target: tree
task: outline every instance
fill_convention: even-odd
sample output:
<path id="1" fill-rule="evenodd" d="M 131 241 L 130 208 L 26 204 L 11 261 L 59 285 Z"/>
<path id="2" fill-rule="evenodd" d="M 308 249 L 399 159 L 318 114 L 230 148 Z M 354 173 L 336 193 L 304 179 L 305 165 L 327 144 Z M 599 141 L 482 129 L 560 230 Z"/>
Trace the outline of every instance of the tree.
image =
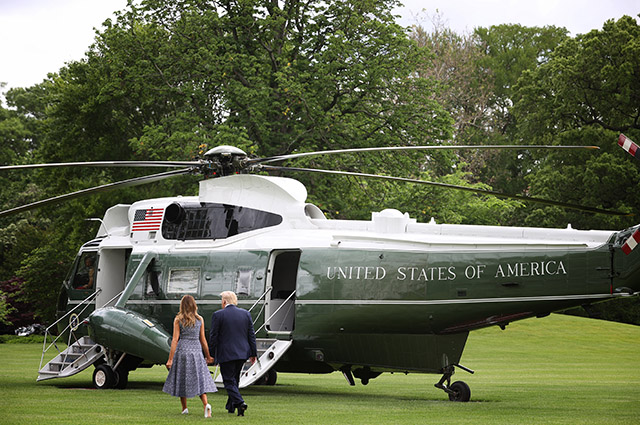
<path id="1" fill-rule="evenodd" d="M 9 315 L 15 311 L 15 310 L 10 304 L 7 299 L 7 295 L 4 291 L 0 291 L 0 326 L 5 325 L 12 325 L 9 319 Z"/>
<path id="2" fill-rule="evenodd" d="M 428 33 L 422 26 L 413 26 L 412 37 L 420 45 L 428 49 L 432 53 L 419 72 L 437 81 L 436 98 L 453 117 L 455 132 L 453 143 L 462 145 L 513 144 L 528 144 L 531 140 L 513 137 L 513 118 L 510 112 L 515 86 L 522 70 L 533 69 L 547 61 L 550 53 L 561 41 L 567 38 L 565 29 L 553 27 L 537 27 L 529 28 L 518 25 L 500 25 L 487 28 L 476 28 L 473 33 L 460 35 L 445 26 L 440 15 L 432 19 L 433 31 Z M 456 161 L 464 164 L 465 180 L 471 183 L 489 185 L 497 191 L 514 194 L 525 194 L 526 186 L 525 176 L 533 166 L 527 151 L 465 150 L 456 153 Z M 516 211 L 523 209 L 520 203 L 520 208 L 509 208 L 501 214 L 493 214 L 501 220 L 492 224 L 519 224 Z M 466 205 L 481 205 L 467 200 Z M 500 202 L 488 202 L 497 208 Z"/>
<path id="3" fill-rule="evenodd" d="M 624 17 L 616 21 L 607 21 L 602 28 L 567 40 L 555 49 L 547 62 L 523 74 L 515 93 L 516 104 L 512 110 L 517 122 L 517 134 L 521 137 L 528 137 L 535 143 L 582 144 L 600 146 L 600 152 L 588 155 L 552 155 L 534 158 L 538 165 L 527 178 L 532 195 L 586 204 L 636 214 L 630 217 L 613 217 L 601 215 L 588 215 L 551 208 L 542 208 L 529 211 L 525 218 L 526 222 L 533 225 L 558 226 L 568 222 L 579 228 L 621 229 L 637 224 L 637 213 L 640 209 L 640 197 L 633 188 L 637 187 L 640 176 L 637 161 L 619 148 L 616 142 L 620 131 L 635 140 L 640 140 L 640 28 L 634 18 Z M 640 323 L 640 304 L 637 299 L 600 304 L 587 309 L 598 317 L 636 324 Z"/>
<path id="4" fill-rule="evenodd" d="M 451 115 L 454 122 L 454 134 L 455 142 L 462 145 L 469 144 L 486 144 L 489 137 L 492 108 L 490 101 L 495 91 L 492 70 L 483 65 L 487 55 L 483 42 L 474 34 L 458 34 L 446 27 L 438 14 L 433 20 L 433 31 L 429 32 L 420 25 L 412 27 L 411 37 L 420 46 L 429 50 L 431 54 L 420 68 L 420 76 L 436 80 L 438 89 L 435 94 L 436 98 Z"/>
<path id="5" fill-rule="evenodd" d="M 8 92 L 23 105 L 20 114 L 38 119 L 38 139 L 29 162 L 49 162 L 151 159 L 192 159 L 217 144 L 235 144 L 249 153 L 263 156 L 304 150 L 430 143 L 451 137 L 451 120 L 434 98 L 432 81 L 415 75 L 425 52 L 408 39 L 404 29 L 395 24 L 390 11 L 397 2 L 361 0 L 320 3 L 309 1 L 210 1 L 190 0 L 179 2 L 146 0 L 117 14 L 116 20 L 107 20 L 83 60 L 70 63 L 38 86 Z M 20 275 L 25 278 L 25 294 L 36 302 L 58 289 L 62 271 L 58 259 L 71 256 L 74 249 L 93 236 L 94 226 L 81 224 L 86 217 L 100 217 L 108 206 L 156 196 L 195 193 L 194 179 L 188 177 L 137 188 L 129 188 L 44 208 L 24 216 L 45 224 L 40 235 L 47 240 L 23 259 Z M 145 174 L 147 170 L 59 168 L 29 172 L 34 197 L 42 198 Z M 387 198 L 389 187 L 374 181 L 373 200 L 357 184 L 336 192 L 336 180 L 308 176 L 301 178 L 319 185 L 318 192 L 327 195 L 321 199 L 329 211 L 362 213 L 364 206 Z M 421 154 L 406 154 L 390 160 L 385 155 L 314 159 L 323 168 L 358 167 L 358 171 L 394 174 L 412 166 L 418 171 L 447 161 L 429 160 Z M 49 315 L 51 303 L 38 305 L 39 315 Z M 353 199 L 343 210 L 343 199 Z"/>
<path id="6" fill-rule="evenodd" d="M 488 102 L 489 118 L 485 123 L 488 136 L 492 143 L 501 144 L 533 144 L 532 140 L 525 134 L 520 135 L 515 133 L 516 120 L 511 110 L 514 103 L 515 87 L 523 72 L 537 68 L 548 61 L 551 54 L 558 45 L 568 38 L 566 29 L 553 26 L 535 27 L 526 27 L 516 24 L 502 24 L 487 28 L 479 27 L 474 30 L 474 35 L 485 54 L 479 61 L 478 65 L 487 72 L 492 89 Z M 481 167 L 477 167 L 479 179 L 492 185 L 495 189 L 509 193 L 527 193 L 526 176 L 535 165 L 527 151 L 519 152 L 504 151 L 488 153 L 480 157 Z M 521 223 L 521 218 L 517 216 L 512 221 Z"/>
<path id="7" fill-rule="evenodd" d="M 624 17 L 616 21 L 607 21 L 603 28 L 565 41 L 551 54 L 549 60 L 535 69 L 525 72 L 516 88 L 516 103 L 512 111 L 517 121 L 517 133 L 520 138 L 528 137 L 534 143 L 580 144 L 600 146 L 601 151 L 595 154 L 566 156 L 558 154 L 532 158 L 539 163 L 528 178 L 531 195 L 584 203 L 631 213 L 640 210 L 640 195 L 628 188 L 636 185 L 638 180 L 638 163 L 616 145 L 619 132 L 624 132 L 631 138 L 640 139 L 640 27 L 632 17 Z M 568 211 L 546 208 L 531 213 L 526 220 L 532 223 L 544 222 L 548 225 L 559 225 L 568 221 L 583 228 L 623 228 L 635 224 L 636 218 L 578 214 Z"/>

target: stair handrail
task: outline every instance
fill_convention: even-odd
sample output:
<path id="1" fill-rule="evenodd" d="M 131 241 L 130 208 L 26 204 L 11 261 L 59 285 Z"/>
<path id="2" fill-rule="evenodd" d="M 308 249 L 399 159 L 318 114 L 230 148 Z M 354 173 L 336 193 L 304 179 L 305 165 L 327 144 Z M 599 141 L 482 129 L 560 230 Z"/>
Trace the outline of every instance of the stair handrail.
<path id="1" fill-rule="evenodd" d="M 59 355 L 61 352 L 56 343 L 63 333 L 75 325 L 73 323 L 69 323 L 60 334 L 55 337 L 49 346 L 47 346 L 47 338 L 50 333 L 50 329 L 75 312 L 79 308 L 84 305 L 84 308 L 79 312 L 78 316 L 82 315 L 92 302 L 102 290 L 100 287 L 95 292 L 91 294 L 72 309 L 65 314 L 48 327 L 46 328 L 44 337 L 43 346 L 39 370 L 41 371 L 45 353 L 54 345 Z M 71 332 L 70 332 L 67 347 L 71 339 Z"/>
<path id="2" fill-rule="evenodd" d="M 259 303 L 262 298 L 266 296 L 273 288 L 274 287 L 269 287 L 254 303 L 249 309 L 248 311 L 251 312 L 254 307 Z"/>
<path id="3" fill-rule="evenodd" d="M 139 282 L 144 275 L 148 266 L 152 261 L 158 257 L 158 253 L 154 251 L 148 251 L 143 257 L 137 267 L 130 279 L 126 284 L 123 291 L 120 293 L 122 294 L 114 306 L 118 308 L 123 308 Z"/>
<path id="4" fill-rule="evenodd" d="M 262 326 L 256 331 L 255 332 L 256 334 L 260 332 L 266 325 L 286 304 L 296 293 L 295 289 L 276 310 L 266 319 L 265 320 Z"/>
<path id="5" fill-rule="evenodd" d="M 117 298 L 120 297 L 124 290 L 118 293 L 109 300 L 101 307 L 100 308 L 106 307 L 113 301 Z M 69 333 L 69 338 L 67 344 L 68 347 L 71 346 L 71 339 L 72 335 L 75 340 L 75 342 L 79 342 L 72 330 Z M 62 360 L 63 364 L 67 362 L 68 354 L 70 353 L 66 353 Z M 87 358 L 86 352 L 83 351 L 81 356 L 79 358 L 83 357 Z M 87 319 L 86 319 L 81 323 L 87 323 Z M 71 323 L 70 325 L 67 327 L 71 327 Z M 124 357 L 124 352 L 123 355 Z"/>
<path id="6" fill-rule="evenodd" d="M 251 312 L 255 306 L 259 303 L 261 299 L 267 295 L 273 288 L 274 287 L 269 287 L 254 303 L 250 308 L 248 311 Z M 254 327 L 256 325 L 255 324 L 264 310 L 266 303 L 266 299 L 265 297 L 265 302 L 263 302 L 260 310 L 256 316 L 255 320 L 253 322 Z"/>

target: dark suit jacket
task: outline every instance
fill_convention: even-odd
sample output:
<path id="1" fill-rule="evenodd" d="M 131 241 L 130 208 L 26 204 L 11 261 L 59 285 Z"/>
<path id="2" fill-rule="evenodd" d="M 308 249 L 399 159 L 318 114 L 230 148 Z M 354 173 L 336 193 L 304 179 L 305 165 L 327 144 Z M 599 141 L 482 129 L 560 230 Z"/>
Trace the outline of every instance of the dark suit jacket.
<path id="1" fill-rule="evenodd" d="M 209 340 L 209 346 L 211 354 L 214 358 L 216 363 L 223 363 L 235 360 L 246 360 L 250 357 L 257 356 L 256 342 L 254 329 L 251 316 L 249 312 L 230 303 L 223 309 L 218 310 L 212 315 L 212 319 Z"/>

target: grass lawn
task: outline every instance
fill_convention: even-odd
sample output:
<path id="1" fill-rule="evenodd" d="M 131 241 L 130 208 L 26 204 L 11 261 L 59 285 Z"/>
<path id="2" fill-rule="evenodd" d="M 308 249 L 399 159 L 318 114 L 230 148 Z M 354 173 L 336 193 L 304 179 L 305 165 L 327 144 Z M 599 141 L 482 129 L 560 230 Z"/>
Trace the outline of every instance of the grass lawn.
<path id="1" fill-rule="evenodd" d="M 640 327 L 568 316 L 552 315 L 543 319 L 530 319 L 510 324 L 504 332 L 495 327 L 471 333 L 461 363 L 477 371 L 473 376 L 459 370 L 452 380 L 464 380 L 471 388 L 471 401 L 467 403 L 449 402 L 445 393 L 433 387 L 441 375 L 399 374 L 384 374 L 364 386 L 349 387 L 340 373 L 325 375 L 279 374 L 276 387 L 258 386 L 242 390 L 249 409 L 243 419 L 224 411 L 225 390 L 209 396 L 215 423 L 296 424 L 305 423 L 328 424 L 576 424 L 640 424 Z M 180 401 L 161 392 L 166 370 L 160 366 L 131 372 L 127 390 L 94 390 L 91 386 L 92 367 L 76 376 L 65 379 L 35 383 L 41 352 L 41 344 L 0 344 L 0 424 L 178 424 L 204 421 L 200 400 L 189 400 L 190 416 L 180 415 Z"/>

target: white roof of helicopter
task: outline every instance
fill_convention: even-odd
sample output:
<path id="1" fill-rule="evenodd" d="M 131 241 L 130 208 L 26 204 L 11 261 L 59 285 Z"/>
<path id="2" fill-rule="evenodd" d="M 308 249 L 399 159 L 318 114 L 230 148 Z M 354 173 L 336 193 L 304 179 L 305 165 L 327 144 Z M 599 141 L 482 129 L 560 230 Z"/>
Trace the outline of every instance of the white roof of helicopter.
<path id="1" fill-rule="evenodd" d="M 562 229 L 436 224 L 433 220 L 429 223 L 418 223 L 407 214 L 394 210 L 386 210 L 372 213 L 372 220 L 327 220 L 317 206 L 306 203 L 307 191 L 303 184 L 290 178 L 240 174 L 201 181 L 199 196 L 161 198 L 138 201 L 131 205 L 117 205 L 107 210 L 99 236 L 105 236 L 108 232 L 110 241 L 105 240 L 103 246 L 142 245 L 153 244 L 157 247 L 165 246 L 182 249 L 224 246 L 245 249 L 257 246 L 273 249 L 280 248 L 326 246 L 365 248 L 383 244 L 385 249 L 419 250 L 500 249 L 547 249 L 551 247 L 567 249 L 600 246 L 608 241 L 613 231 L 582 231 L 569 228 Z M 132 231 L 131 225 L 137 210 L 162 209 L 175 202 L 206 202 L 239 206 L 275 213 L 283 217 L 283 222 L 279 225 L 237 235 L 224 240 L 188 241 L 164 240 L 161 235 L 160 225 L 149 231 Z"/>

